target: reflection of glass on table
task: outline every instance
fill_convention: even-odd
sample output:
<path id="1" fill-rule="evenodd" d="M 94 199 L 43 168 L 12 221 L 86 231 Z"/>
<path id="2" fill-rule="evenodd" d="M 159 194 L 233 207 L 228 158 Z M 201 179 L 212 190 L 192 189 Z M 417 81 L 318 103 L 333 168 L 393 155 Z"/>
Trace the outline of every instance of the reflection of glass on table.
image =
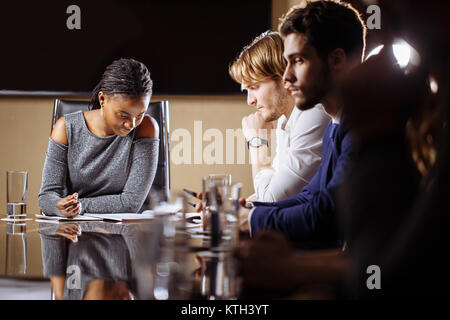
<path id="1" fill-rule="evenodd" d="M 207 251 L 197 253 L 201 260 L 201 292 L 202 296 L 209 300 L 232 299 L 237 299 L 240 287 L 236 273 L 235 263 L 230 253 L 215 253 Z"/>
<path id="2" fill-rule="evenodd" d="M 143 228 L 139 231 L 139 241 L 140 247 L 145 248 L 137 257 L 136 265 L 137 269 L 138 287 L 138 293 L 139 299 L 154 300 L 163 300 L 186 299 L 190 293 L 191 289 L 189 280 L 186 274 L 186 260 L 188 235 L 185 229 L 185 221 L 186 199 L 183 193 L 179 193 L 175 202 L 182 210 L 181 215 L 169 213 L 155 213 L 155 218 Z"/>
<path id="3" fill-rule="evenodd" d="M 6 230 L 6 261 L 5 263 L 6 275 L 11 276 L 23 275 L 26 274 L 27 268 L 27 242 L 26 227 L 26 223 L 7 223 Z"/>

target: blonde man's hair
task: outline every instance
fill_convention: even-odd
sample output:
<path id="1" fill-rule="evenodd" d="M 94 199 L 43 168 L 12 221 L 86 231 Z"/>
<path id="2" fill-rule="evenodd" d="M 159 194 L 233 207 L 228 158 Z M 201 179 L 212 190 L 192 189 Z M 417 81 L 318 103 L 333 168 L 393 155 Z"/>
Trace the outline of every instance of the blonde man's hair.
<path id="1" fill-rule="evenodd" d="M 286 63 L 283 57 L 283 40 L 278 32 L 266 31 L 254 39 L 251 44 L 243 48 L 237 59 L 232 62 L 229 67 L 229 74 L 235 81 L 241 84 L 249 84 L 269 79 L 275 79 L 282 78 L 284 71 L 286 67 Z"/>

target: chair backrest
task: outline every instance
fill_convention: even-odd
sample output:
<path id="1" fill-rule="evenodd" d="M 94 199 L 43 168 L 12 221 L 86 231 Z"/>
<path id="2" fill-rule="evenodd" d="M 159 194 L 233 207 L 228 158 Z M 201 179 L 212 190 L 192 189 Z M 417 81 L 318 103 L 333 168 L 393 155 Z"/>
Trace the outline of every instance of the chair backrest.
<path id="1" fill-rule="evenodd" d="M 158 165 L 155 177 L 149 194 L 143 206 L 140 210 L 141 211 L 151 208 L 152 195 L 157 195 L 157 199 L 163 201 L 169 200 L 170 196 L 169 192 L 170 188 L 169 133 L 169 103 L 166 99 L 162 101 L 150 103 L 146 113 L 148 114 L 156 120 L 159 126 L 159 140 L 160 138 Z M 81 101 L 56 99 L 53 112 L 52 124 L 51 129 L 59 118 L 69 113 L 75 112 L 80 110 L 85 111 L 89 110 L 89 101 Z"/>

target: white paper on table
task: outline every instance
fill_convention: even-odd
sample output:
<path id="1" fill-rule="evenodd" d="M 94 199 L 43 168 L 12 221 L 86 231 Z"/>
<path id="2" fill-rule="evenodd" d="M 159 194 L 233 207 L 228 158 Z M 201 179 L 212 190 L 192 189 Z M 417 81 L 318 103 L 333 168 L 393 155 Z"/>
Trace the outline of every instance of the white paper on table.
<path id="1" fill-rule="evenodd" d="M 2 221 L 11 222 L 15 222 L 19 223 L 28 221 L 32 221 L 34 219 L 28 218 L 19 219 L 11 218 L 1 218 L 0 220 Z"/>
<path id="2" fill-rule="evenodd" d="M 37 214 L 34 216 L 40 220 L 56 221 L 60 222 L 73 221 L 100 221 L 103 219 L 99 218 L 98 218 L 80 215 L 73 218 L 64 217 L 58 216 L 49 216 Z"/>
<path id="3" fill-rule="evenodd" d="M 202 223 L 200 213 L 196 212 L 186 212 L 185 214 L 185 218 L 188 219 L 193 218 L 189 221 L 186 221 L 186 228 L 193 228 L 202 227 L 203 224 Z M 180 220 L 183 218 L 183 213 L 179 212 L 174 216 L 176 217 L 175 219 L 179 221 Z"/>
<path id="4" fill-rule="evenodd" d="M 174 214 L 182 210 L 182 204 L 178 203 L 170 204 L 172 203 L 162 203 L 158 205 L 152 210 L 156 215 L 161 214 Z"/>
<path id="5" fill-rule="evenodd" d="M 50 224 L 61 224 L 69 222 L 67 221 L 62 221 L 47 219 L 35 219 L 34 221 L 36 222 Z"/>
<path id="6" fill-rule="evenodd" d="M 120 221 L 118 222 L 127 221 L 128 221 L 150 220 L 154 218 L 154 214 L 151 210 L 147 210 L 142 213 L 119 213 L 103 214 L 85 213 L 84 216 L 96 218 L 98 218 L 101 220 Z"/>

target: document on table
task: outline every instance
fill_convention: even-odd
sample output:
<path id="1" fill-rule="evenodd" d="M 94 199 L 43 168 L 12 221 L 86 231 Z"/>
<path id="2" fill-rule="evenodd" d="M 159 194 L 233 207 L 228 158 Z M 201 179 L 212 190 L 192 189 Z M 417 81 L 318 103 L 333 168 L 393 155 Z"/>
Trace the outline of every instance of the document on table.
<path id="1" fill-rule="evenodd" d="M 179 203 L 175 203 L 173 204 L 164 202 L 154 207 L 152 211 L 156 214 L 174 214 L 182 210 L 183 206 Z M 144 213 L 146 212 L 145 210 Z"/>
<path id="2" fill-rule="evenodd" d="M 116 222 L 132 221 L 151 220 L 154 218 L 154 214 L 151 210 L 147 210 L 142 213 L 119 213 L 103 214 L 85 213 L 84 216 L 95 218 L 97 218 L 101 220 L 110 221 L 118 221 Z"/>
<path id="3" fill-rule="evenodd" d="M 40 221 L 44 220 L 49 221 L 56 222 L 79 221 L 112 221 L 116 222 L 139 221 L 150 220 L 154 219 L 155 215 L 161 215 L 161 211 L 155 212 L 151 210 L 147 210 L 141 213 L 106 213 L 102 214 L 98 213 L 85 213 L 74 218 L 70 218 L 57 216 L 50 216 L 40 215 L 36 214 L 36 218 Z M 197 227 L 201 225 L 201 221 L 200 214 L 196 212 L 186 213 L 186 225 L 188 228 Z M 176 221 L 181 220 L 183 216 L 180 212 L 176 214 L 171 216 L 171 220 Z"/>
<path id="4" fill-rule="evenodd" d="M 76 221 L 100 221 L 103 219 L 94 217 L 79 215 L 73 218 L 64 217 L 58 216 L 49 216 L 37 214 L 35 215 L 38 221 L 39 220 L 55 221 L 59 222 Z"/>

